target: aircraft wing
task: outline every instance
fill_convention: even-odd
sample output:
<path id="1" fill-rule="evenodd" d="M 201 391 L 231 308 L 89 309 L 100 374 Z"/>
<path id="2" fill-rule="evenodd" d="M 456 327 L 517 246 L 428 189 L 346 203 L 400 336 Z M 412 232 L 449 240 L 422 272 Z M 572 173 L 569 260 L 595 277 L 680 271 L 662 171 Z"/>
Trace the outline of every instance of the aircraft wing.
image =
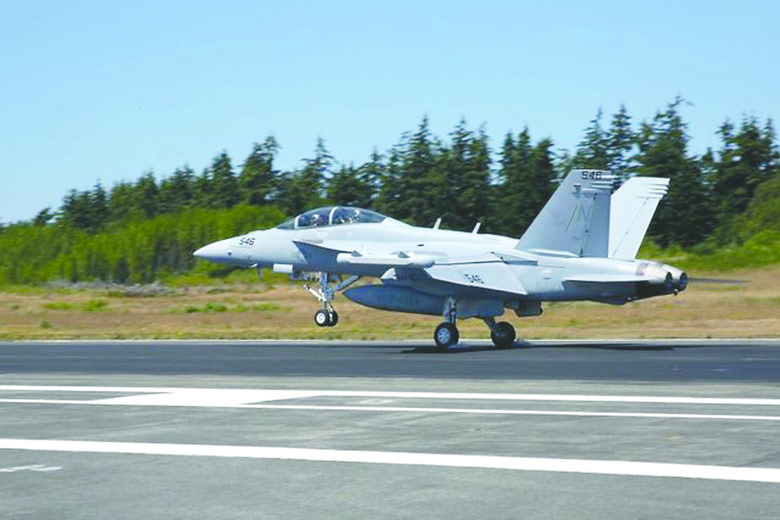
<path id="1" fill-rule="evenodd" d="M 335 259 L 337 263 L 358 266 L 379 266 L 387 268 L 382 278 L 384 283 L 393 283 L 412 286 L 422 291 L 426 291 L 426 287 L 434 286 L 440 291 L 443 285 L 455 286 L 456 292 L 467 292 L 477 297 L 484 293 L 485 298 L 500 298 L 509 295 L 526 295 L 527 291 L 506 262 L 513 264 L 535 264 L 535 262 L 511 255 L 508 257 L 491 254 L 458 258 L 438 258 L 432 255 L 418 254 L 411 252 L 399 252 L 388 254 L 368 254 L 355 251 L 346 251 L 344 247 L 336 244 L 314 243 L 307 241 L 294 241 L 295 245 L 308 257 L 324 255 Z"/>

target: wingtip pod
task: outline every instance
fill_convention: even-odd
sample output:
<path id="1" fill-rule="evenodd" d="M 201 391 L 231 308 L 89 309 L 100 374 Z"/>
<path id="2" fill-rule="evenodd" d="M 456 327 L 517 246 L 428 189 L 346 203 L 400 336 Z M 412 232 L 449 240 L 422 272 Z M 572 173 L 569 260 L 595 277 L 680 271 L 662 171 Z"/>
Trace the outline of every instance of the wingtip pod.
<path id="1" fill-rule="evenodd" d="M 558 251 L 579 256 L 606 257 L 608 253 L 609 237 L 610 196 L 616 177 L 606 170 L 572 170 L 563 180 L 542 210 L 525 232 L 518 242 L 517 249 L 536 251 Z"/>

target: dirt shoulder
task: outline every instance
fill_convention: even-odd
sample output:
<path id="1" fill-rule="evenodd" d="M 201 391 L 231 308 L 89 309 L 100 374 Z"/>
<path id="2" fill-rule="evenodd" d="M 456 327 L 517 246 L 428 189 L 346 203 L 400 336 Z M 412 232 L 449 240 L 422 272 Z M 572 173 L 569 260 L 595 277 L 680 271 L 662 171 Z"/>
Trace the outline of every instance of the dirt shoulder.
<path id="1" fill-rule="evenodd" d="M 311 318 L 317 306 L 313 298 L 298 285 L 280 284 L 272 287 L 259 282 L 251 284 L 188 287 L 171 290 L 142 291 L 137 288 L 27 289 L 0 290 L 0 339 L 134 338 L 351 339 L 396 339 L 429 337 L 440 319 L 409 314 L 384 312 L 361 307 L 339 296 L 335 303 L 340 315 L 338 327 L 322 329 L 315 326 Z M 508 312 L 502 318 L 514 323 L 521 338 L 631 338 L 780 337 L 780 265 L 776 267 L 729 273 L 728 278 L 751 280 L 743 285 L 693 284 L 679 296 L 660 297 L 617 307 L 591 303 L 546 303 L 544 316 L 520 319 Z M 462 337 L 485 338 L 488 332 L 481 321 L 472 319 L 459 322 Z"/>

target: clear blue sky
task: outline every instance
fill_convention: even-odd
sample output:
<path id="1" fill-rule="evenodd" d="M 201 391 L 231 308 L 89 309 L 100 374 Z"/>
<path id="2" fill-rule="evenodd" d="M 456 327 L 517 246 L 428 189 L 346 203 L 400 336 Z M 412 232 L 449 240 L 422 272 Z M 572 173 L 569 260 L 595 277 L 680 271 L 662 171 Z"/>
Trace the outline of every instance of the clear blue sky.
<path id="1" fill-rule="evenodd" d="M 463 116 L 473 128 L 484 122 L 496 148 L 506 132 L 528 125 L 534 138 L 552 137 L 559 148 L 574 148 L 599 106 L 609 115 L 624 102 L 635 120 L 647 119 L 678 94 L 695 104 L 684 109 L 696 152 L 717 143 L 714 132 L 726 116 L 738 120 L 744 113 L 780 120 L 780 2 L 624 2 L 417 1 L 239 2 L 81 2 L 4 2 L 0 27 L 0 222 L 28 219 L 48 204 L 56 208 L 68 188 L 89 189 L 98 180 L 108 187 L 118 180 L 133 180 L 150 168 L 160 178 L 186 162 L 199 172 L 224 148 L 239 163 L 254 143 L 273 133 L 282 145 L 278 166 L 293 169 L 312 151 L 319 135 L 339 161 L 361 163 L 376 146 L 383 152 L 428 114 L 434 133 L 444 137 Z"/>

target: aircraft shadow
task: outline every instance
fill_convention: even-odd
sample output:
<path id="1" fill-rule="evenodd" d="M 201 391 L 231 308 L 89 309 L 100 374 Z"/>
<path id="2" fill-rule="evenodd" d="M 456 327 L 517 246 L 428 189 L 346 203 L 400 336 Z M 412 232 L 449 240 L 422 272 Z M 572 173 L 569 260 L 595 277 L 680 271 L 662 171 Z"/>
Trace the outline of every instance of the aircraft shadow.
<path id="1" fill-rule="evenodd" d="M 445 350 L 438 349 L 433 345 L 420 346 L 401 351 L 402 354 L 440 354 L 444 355 L 455 354 L 460 354 L 474 352 L 493 351 L 498 352 L 512 350 L 522 350 L 530 347 L 530 344 L 523 342 L 517 342 L 509 348 L 498 349 L 491 345 L 467 345 L 469 344 L 458 345 Z"/>
<path id="2" fill-rule="evenodd" d="M 498 349 L 491 345 L 460 345 L 444 350 L 440 350 L 431 345 L 420 346 L 400 351 L 404 354 L 458 354 L 487 351 L 498 352 L 514 350 L 571 349 L 600 350 L 636 352 L 645 351 L 672 351 L 680 349 L 705 348 L 710 345 L 704 344 L 665 345 L 661 341 L 657 344 L 649 344 L 645 342 L 632 342 L 601 344 L 588 344 L 563 342 L 551 344 L 536 344 L 532 342 L 521 341 L 508 348 Z M 736 342 L 733 346 L 739 345 Z"/>

